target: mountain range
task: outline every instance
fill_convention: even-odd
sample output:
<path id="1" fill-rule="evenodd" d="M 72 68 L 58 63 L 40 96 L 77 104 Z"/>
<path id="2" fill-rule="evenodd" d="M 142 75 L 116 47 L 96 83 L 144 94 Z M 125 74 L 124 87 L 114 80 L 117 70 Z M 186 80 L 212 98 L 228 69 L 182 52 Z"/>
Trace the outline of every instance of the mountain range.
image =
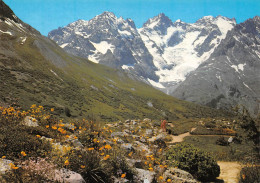
<path id="1" fill-rule="evenodd" d="M 86 58 L 94 62 L 106 65 L 110 67 L 124 70 L 136 76 L 141 80 L 168 94 L 175 96 L 179 98 L 212 107 L 230 109 L 238 105 L 246 107 L 253 116 L 259 113 L 259 69 L 258 64 L 260 63 L 259 52 L 259 30 L 258 25 L 259 21 L 259 17 L 255 17 L 253 21 L 250 19 L 243 23 L 237 25 L 236 20 L 221 16 L 214 17 L 212 16 L 205 16 L 193 23 L 186 23 L 180 20 L 172 21 L 162 13 L 150 19 L 140 28 L 136 28 L 133 20 L 129 19 L 118 18 L 112 12 L 105 12 L 88 21 L 83 20 L 79 20 L 64 27 L 50 32 L 48 37 L 53 40 L 61 47 L 69 53 Z M 218 71 L 220 75 L 210 70 L 206 71 L 201 69 L 206 64 L 212 62 L 211 67 Z M 223 64 L 224 58 L 230 60 L 230 64 Z M 233 46 L 227 43 L 230 39 L 234 40 Z M 247 34 L 238 33 L 245 29 Z M 253 46 L 244 48 L 248 44 L 253 44 Z M 237 55 L 234 55 L 233 49 L 236 49 Z M 200 73 L 200 77 L 193 77 L 197 76 L 196 72 Z M 207 79 L 208 75 L 215 79 Z M 240 94 L 232 94 L 239 90 Z M 242 41 L 235 40 L 234 36 L 235 34 L 237 39 Z M 220 79 L 221 74 L 226 76 Z M 250 34 L 250 39 L 246 36 Z M 212 85 L 215 90 L 211 89 Z M 232 73 L 232 77 L 228 75 Z"/>
<path id="2" fill-rule="evenodd" d="M 43 36 L 36 30 L 19 19 L 9 7 L 1 0 L 0 1 L 0 88 L 0 105 L 4 106 L 9 105 L 21 107 L 27 110 L 32 104 L 43 105 L 46 110 L 53 108 L 55 109 L 54 114 L 75 117 L 85 117 L 89 119 L 94 119 L 102 121 L 113 121 L 127 119 L 140 119 L 147 118 L 160 119 L 166 115 L 173 120 L 180 120 L 184 121 L 189 118 L 197 118 L 211 116 L 226 116 L 223 112 L 180 100 L 166 94 L 140 81 L 134 74 L 126 73 L 122 71 L 99 64 L 93 63 L 86 59 L 72 55 L 67 53 L 53 41 Z M 133 40 L 132 45 L 129 45 L 129 49 L 134 47 L 141 40 L 136 31 L 137 38 Z M 145 64 L 140 64 L 135 70 L 137 74 L 139 69 L 145 69 Z M 77 43 L 82 41 L 79 39 L 71 42 Z M 93 44 L 89 40 L 89 47 Z M 128 23 L 130 27 L 131 22 L 129 19 Z M 100 39 L 97 34 L 96 39 Z"/>

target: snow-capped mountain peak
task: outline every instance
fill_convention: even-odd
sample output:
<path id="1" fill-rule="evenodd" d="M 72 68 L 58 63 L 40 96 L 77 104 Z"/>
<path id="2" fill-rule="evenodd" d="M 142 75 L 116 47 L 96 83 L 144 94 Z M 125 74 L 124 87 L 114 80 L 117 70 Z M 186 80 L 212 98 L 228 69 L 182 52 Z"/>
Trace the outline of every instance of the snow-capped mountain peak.
<path id="1" fill-rule="evenodd" d="M 167 16 L 157 16 L 148 20 L 143 27 L 138 30 L 146 46 L 154 58 L 153 62 L 158 69 L 156 73 L 159 77 L 159 82 L 167 87 L 170 85 L 174 86 L 175 84 L 185 80 L 187 74 L 196 69 L 201 63 L 207 59 L 218 45 L 219 45 L 220 41 L 226 37 L 226 33 L 233 28 L 235 24 L 234 20 L 229 19 L 221 16 L 216 17 L 210 16 L 203 17 L 193 24 L 189 24 L 178 20 L 173 23 L 171 22 L 167 24 L 165 22 L 166 18 L 159 18 Z"/>

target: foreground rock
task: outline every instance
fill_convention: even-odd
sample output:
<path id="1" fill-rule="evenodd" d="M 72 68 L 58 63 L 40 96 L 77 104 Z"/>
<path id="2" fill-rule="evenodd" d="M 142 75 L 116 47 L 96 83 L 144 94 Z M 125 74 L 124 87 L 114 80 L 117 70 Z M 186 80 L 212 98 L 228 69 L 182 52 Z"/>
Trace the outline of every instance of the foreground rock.
<path id="1" fill-rule="evenodd" d="M 62 170 L 56 170 L 55 173 L 55 181 L 63 182 L 68 183 L 85 183 L 85 181 L 81 175 L 75 172 L 65 169 L 60 169 Z"/>
<path id="2" fill-rule="evenodd" d="M 194 179 L 192 175 L 189 173 L 185 171 L 179 169 L 173 168 L 169 168 L 171 169 L 166 170 L 164 174 L 163 175 L 164 180 L 172 179 L 171 180 L 173 181 L 171 182 L 178 183 L 197 183 L 198 181 Z"/>
<path id="3" fill-rule="evenodd" d="M 10 164 L 13 163 L 11 160 L 3 159 L 0 158 L 0 174 L 6 174 L 4 173 L 11 170 Z"/>
<path id="4" fill-rule="evenodd" d="M 35 118 L 28 116 L 26 116 L 24 120 L 23 120 L 21 124 L 27 126 L 31 127 L 35 127 L 39 126 L 38 123 L 38 122 Z"/>

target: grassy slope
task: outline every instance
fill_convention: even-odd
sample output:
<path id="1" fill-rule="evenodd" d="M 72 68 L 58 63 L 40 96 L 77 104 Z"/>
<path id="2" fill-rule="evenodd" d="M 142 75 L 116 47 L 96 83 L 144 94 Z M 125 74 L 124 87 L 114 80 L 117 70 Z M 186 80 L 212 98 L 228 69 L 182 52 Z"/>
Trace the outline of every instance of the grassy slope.
<path id="1" fill-rule="evenodd" d="M 1 79 L 4 83 L 0 90 L 1 99 L 9 104 L 15 97 L 21 106 L 29 107 L 32 103 L 43 104 L 48 108 L 55 106 L 57 113 L 62 113 L 65 107 L 69 108 L 73 116 L 83 116 L 91 118 L 93 117 L 101 120 L 110 121 L 120 120 L 130 118 L 146 118 L 159 119 L 166 115 L 173 120 L 184 120 L 188 118 L 197 118 L 211 116 L 221 116 L 226 115 L 218 111 L 179 100 L 165 94 L 141 82 L 129 78 L 126 73 L 91 62 L 84 59 L 69 55 L 55 44 L 43 37 L 26 35 L 28 37 L 25 43 L 21 45 L 19 38 L 25 35 L 17 32 L 16 37 L 2 34 L 0 37 L 3 45 L 7 40 L 14 55 L 6 57 L 4 54 L 0 59 Z M 55 60 L 47 60 L 35 45 L 35 40 L 44 45 L 48 51 L 60 58 L 63 63 L 55 63 Z M 148 102 L 152 103 L 153 107 L 147 105 Z M 51 70 L 58 74 L 56 76 Z"/>

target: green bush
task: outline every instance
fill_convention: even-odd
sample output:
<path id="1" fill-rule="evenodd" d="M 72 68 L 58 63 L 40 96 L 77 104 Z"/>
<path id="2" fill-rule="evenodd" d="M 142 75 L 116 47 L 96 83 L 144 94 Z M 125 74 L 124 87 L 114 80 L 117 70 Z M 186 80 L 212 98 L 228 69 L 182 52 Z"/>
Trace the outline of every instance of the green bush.
<path id="1" fill-rule="evenodd" d="M 170 149 L 169 150 L 166 155 L 168 161 L 170 166 L 177 167 L 190 173 L 197 179 L 201 181 L 209 181 L 213 180 L 220 175 L 220 168 L 217 163 L 212 157 L 210 154 L 198 149 L 193 146 L 189 144 L 177 144 L 177 145 Z"/>

